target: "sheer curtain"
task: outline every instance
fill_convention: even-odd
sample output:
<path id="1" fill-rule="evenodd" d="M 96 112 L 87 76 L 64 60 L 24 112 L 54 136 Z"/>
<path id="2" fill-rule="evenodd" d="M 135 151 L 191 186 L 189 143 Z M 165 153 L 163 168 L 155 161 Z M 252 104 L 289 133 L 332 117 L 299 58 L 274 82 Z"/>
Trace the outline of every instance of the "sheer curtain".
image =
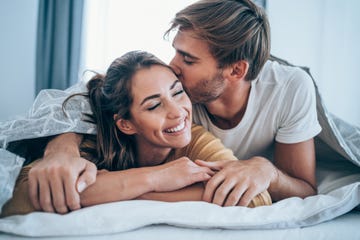
<path id="1" fill-rule="evenodd" d="M 163 33 L 168 29 L 170 22 L 178 11 L 197 0 L 173 0 L 169 1 L 163 0 L 154 0 L 150 1 L 144 0 L 123 1 L 115 0 L 86 0 L 84 5 L 85 10 L 83 32 L 83 43 L 81 72 L 86 73 L 86 70 L 94 70 L 100 72 L 105 71 L 111 62 L 116 58 L 129 51 L 136 50 L 146 50 L 154 54 L 166 62 L 170 61 L 174 51 L 171 45 L 171 40 L 163 40 Z M 266 0 L 254 0 L 255 4 L 266 7 Z M 84 74 L 83 79 L 87 80 L 89 76 Z"/>
<path id="2" fill-rule="evenodd" d="M 73 0 L 40 0 L 39 4 L 38 20 L 37 35 L 36 60 L 36 94 L 42 89 L 47 89 L 51 88 L 60 89 L 64 89 L 78 81 L 78 73 L 80 58 L 81 30 L 83 7 L 83 0 L 71 1 Z"/>
<path id="3" fill-rule="evenodd" d="M 100 72 L 105 71 L 111 62 L 116 58 L 129 51 L 136 50 L 145 50 L 154 54 L 166 62 L 169 62 L 173 54 L 173 50 L 171 46 L 171 41 L 163 39 L 163 34 L 168 28 L 171 20 L 178 11 L 196 0 L 170 0 L 172 1 L 156 0 L 149 1 L 143 0 L 124 1 L 112 0 L 104 0 L 100 1 L 94 0 L 88 0 L 85 4 L 85 10 L 83 35 L 84 39 L 83 43 L 82 70 L 94 70 Z M 84 79 L 88 78 L 85 74 Z"/>

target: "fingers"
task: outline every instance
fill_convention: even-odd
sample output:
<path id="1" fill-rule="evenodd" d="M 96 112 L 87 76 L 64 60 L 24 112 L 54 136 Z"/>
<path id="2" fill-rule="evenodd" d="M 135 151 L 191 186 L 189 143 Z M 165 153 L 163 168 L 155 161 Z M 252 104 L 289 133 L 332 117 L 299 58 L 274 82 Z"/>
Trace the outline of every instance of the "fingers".
<path id="1" fill-rule="evenodd" d="M 246 186 L 242 184 L 237 184 L 228 196 L 225 202 L 224 206 L 234 206 L 238 205 L 239 202 L 243 195 L 246 190 Z M 240 205 L 243 206 L 248 206 L 246 205 Z"/>
<path id="2" fill-rule="evenodd" d="M 54 172 L 54 177 L 52 181 L 49 183 L 52 190 L 51 194 L 52 200 L 53 201 L 49 203 L 54 206 L 53 207 L 57 213 L 64 214 L 68 212 L 68 209 L 66 205 L 65 198 L 65 194 L 63 186 L 63 182 L 60 176 L 55 177 L 56 175 Z M 42 208 L 45 209 L 49 208 L 51 206 L 43 206 L 42 204 Z M 54 189 L 57 189 L 55 192 Z M 43 195 L 40 197 L 44 197 Z"/>
<path id="3" fill-rule="evenodd" d="M 49 183 L 44 176 L 40 176 L 39 179 L 39 193 L 41 193 L 39 199 L 40 207 L 43 211 L 48 212 L 54 212 L 54 209 L 52 205 L 51 193 Z"/>
<path id="4" fill-rule="evenodd" d="M 232 191 L 234 187 L 235 183 L 233 181 L 225 180 L 216 190 L 212 201 L 213 203 L 219 205 L 219 206 L 223 206 L 228 196 Z"/>
<path id="5" fill-rule="evenodd" d="M 37 211 L 42 210 L 40 206 L 39 197 L 39 190 L 38 181 L 35 174 L 33 169 L 30 169 L 28 176 L 29 182 L 28 180 L 29 188 L 29 195 L 30 201 L 33 206 Z"/>
<path id="6" fill-rule="evenodd" d="M 208 174 L 203 172 L 199 172 L 197 173 L 192 175 L 192 182 L 196 183 L 197 182 L 201 182 L 208 181 L 211 177 L 212 176 Z"/>
<path id="7" fill-rule="evenodd" d="M 211 169 L 207 167 L 200 167 L 200 171 L 205 173 L 211 176 L 214 176 L 216 172 Z"/>
<path id="8" fill-rule="evenodd" d="M 70 210 L 78 210 L 81 206 L 79 193 L 95 182 L 97 172 L 96 165 L 82 158 L 72 159 L 70 164 L 52 164 L 50 167 L 45 161 L 41 160 L 31 168 L 28 175 L 29 183 L 29 195 L 30 201 L 36 210 L 48 212 L 56 212 L 62 214 L 66 213 Z"/>
<path id="9" fill-rule="evenodd" d="M 212 169 L 218 171 L 222 169 L 225 163 L 225 161 L 208 162 L 207 161 L 199 160 L 195 160 L 195 163 L 200 166 L 205 167 L 211 168 Z"/>
<path id="10" fill-rule="evenodd" d="M 203 196 L 203 200 L 207 202 L 213 202 L 214 195 L 217 189 L 220 185 L 225 179 L 225 176 L 219 172 L 219 173 L 214 175 L 207 183 L 205 187 L 205 190 Z M 220 201 L 220 198 L 218 198 L 218 201 Z"/>
<path id="11" fill-rule="evenodd" d="M 247 191 L 245 191 L 237 205 L 240 206 L 248 206 L 253 198 L 258 194 L 258 190 L 257 192 L 255 188 L 251 188 L 247 189 Z"/>
<path id="12" fill-rule="evenodd" d="M 96 176 L 98 173 L 96 165 L 91 162 L 86 162 L 85 168 L 81 175 L 79 176 L 76 187 L 78 192 L 80 193 L 84 191 L 85 189 L 96 181 Z"/>
<path id="13" fill-rule="evenodd" d="M 77 176 L 73 174 L 69 174 L 65 179 L 64 177 L 64 185 L 66 201 L 66 204 L 69 209 L 73 211 L 79 209 L 80 209 L 80 197 L 78 192 L 76 188 L 75 187 L 77 179 Z"/>

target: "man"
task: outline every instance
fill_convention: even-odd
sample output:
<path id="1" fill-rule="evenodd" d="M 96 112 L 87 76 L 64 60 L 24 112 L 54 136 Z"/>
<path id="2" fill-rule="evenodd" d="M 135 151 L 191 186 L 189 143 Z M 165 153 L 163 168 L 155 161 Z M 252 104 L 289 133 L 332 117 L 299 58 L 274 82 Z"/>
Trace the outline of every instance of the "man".
<path id="1" fill-rule="evenodd" d="M 176 53 L 170 64 L 182 83 L 194 104 L 194 120 L 208 129 L 234 151 L 235 155 L 245 161 L 221 161 L 210 163 L 196 160 L 197 164 L 217 170 L 216 174 L 207 182 L 203 198 L 206 201 L 225 206 L 239 205 L 247 205 L 254 196 L 268 188 L 274 201 L 293 196 L 306 197 L 316 193 L 314 136 L 318 134 L 321 129 L 317 120 L 315 91 L 311 78 L 299 68 L 283 66 L 269 60 L 270 50 L 270 31 L 268 21 L 264 12 L 249 0 L 213 0 L 197 2 L 177 13 L 169 31 L 178 30 L 173 42 Z M 69 132 L 56 138 L 47 146 L 43 161 L 33 167 L 29 174 L 30 197 L 35 208 L 46 211 L 63 213 L 80 208 L 78 193 L 95 181 L 96 169 L 92 164 L 79 156 L 78 146 L 82 137 Z"/>

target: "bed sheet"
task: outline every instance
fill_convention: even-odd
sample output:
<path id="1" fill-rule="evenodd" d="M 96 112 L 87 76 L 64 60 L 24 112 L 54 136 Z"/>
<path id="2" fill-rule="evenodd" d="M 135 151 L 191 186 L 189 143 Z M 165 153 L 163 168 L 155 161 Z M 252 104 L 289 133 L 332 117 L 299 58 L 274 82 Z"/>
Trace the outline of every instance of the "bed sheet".
<path id="1" fill-rule="evenodd" d="M 360 233 L 359 229 L 360 223 L 360 211 L 354 210 L 335 219 L 312 226 L 300 228 L 256 230 L 238 230 L 215 228 L 204 229 L 192 228 L 185 228 L 162 224 L 158 225 L 152 225 L 129 231 L 119 233 L 96 235 L 79 236 L 43 237 L 39 238 L 29 237 L 0 233 L 0 239 L 5 240 L 45 239 L 54 240 L 70 240 L 74 239 L 81 240 L 136 240 L 140 239 L 153 240 L 168 240 L 191 239 L 201 239 L 214 240 L 218 239 L 227 240 L 240 240 L 238 239 L 255 240 L 263 239 L 270 240 L 280 240 L 284 239 L 299 240 L 309 239 L 324 240 L 337 240 L 341 239 L 352 240 L 356 240 L 360 239 Z"/>

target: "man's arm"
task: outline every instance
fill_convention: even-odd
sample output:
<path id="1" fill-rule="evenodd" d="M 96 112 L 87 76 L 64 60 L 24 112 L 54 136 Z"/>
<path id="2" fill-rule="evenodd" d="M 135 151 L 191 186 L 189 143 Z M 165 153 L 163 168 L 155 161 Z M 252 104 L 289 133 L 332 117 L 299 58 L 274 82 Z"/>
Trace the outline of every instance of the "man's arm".
<path id="1" fill-rule="evenodd" d="M 48 212 L 66 213 L 70 210 L 75 210 L 80 208 L 80 201 L 79 192 L 83 191 L 88 186 L 94 183 L 96 179 L 97 168 L 92 162 L 80 157 L 79 146 L 83 136 L 73 133 L 66 133 L 58 136 L 49 142 L 45 150 L 44 157 L 33 166 L 29 172 L 29 194 L 30 200 L 35 209 Z"/>
<path id="2" fill-rule="evenodd" d="M 276 143 L 275 150 L 275 164 L 278 169 L 278 179 L 272 183 L 269 190 L 275 200 L 279 200 L 293 196 L 297 196 L 303 198 L 313 195 L 317 193 L 317 188 L 315 172 L 316 167 L 314 142 L 312 138 L 310 140 L 294 144 L 288 144 Z"/>
<path id="3" fill-rule="evenodd" d="M 229 161 L 209 162 L 197 161 L 197 163 L 219 171 L 208 181 L 204 195 L 203 200 L 221 205 L 232 206 L 239 202 L 241 206 L 246 206 L 254 196 L 268 188 L 273 200 L 277 201 L 292 196 L 305 197 L 316 194 L 315 163 L 315 153 L 313 139 L 310 140 L 294 144 L 286 144 L 276 143 L 275 158 L 275 165 L 265 158 L 259 157 L 254 157 L 248 160 L 238 161 Z"/>

